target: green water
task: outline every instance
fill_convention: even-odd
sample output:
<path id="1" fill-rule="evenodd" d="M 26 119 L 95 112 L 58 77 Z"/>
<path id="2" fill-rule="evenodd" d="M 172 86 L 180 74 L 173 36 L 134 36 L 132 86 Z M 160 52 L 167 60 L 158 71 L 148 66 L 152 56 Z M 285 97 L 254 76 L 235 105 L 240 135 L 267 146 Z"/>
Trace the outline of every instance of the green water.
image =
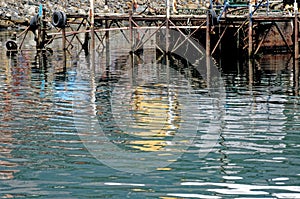
<path id="1" fill-rule="evenodd" d="M 289 55 L 265 56 L 255 61 L 249 73 L 249 63 L 226 59 L 218 66 L 222 83 L 217 91 L 210 87 L 205 78 L 196 73 L 193 67 L 174 57 L 162 57 L 150 51 L 146 51 L 138 57 L 133 57 L 120 49 L 112 50 L 109 55 L 104 51 L 97 51 L 94 60 L 76 48 L 64 56 L 57 46 L 53 54 L 49 52 L 24 51 L 15 55 L 7 56 L 3 44 L 1 48 L 0 81 L 0 197 L 5 198 L 194 198 L 214 199 L 225 198 L 300 198 L 300 143 L 300 113 L 298 76 Z M 3 33 L 1 40 L 4 45 L 9 36 Z"/>

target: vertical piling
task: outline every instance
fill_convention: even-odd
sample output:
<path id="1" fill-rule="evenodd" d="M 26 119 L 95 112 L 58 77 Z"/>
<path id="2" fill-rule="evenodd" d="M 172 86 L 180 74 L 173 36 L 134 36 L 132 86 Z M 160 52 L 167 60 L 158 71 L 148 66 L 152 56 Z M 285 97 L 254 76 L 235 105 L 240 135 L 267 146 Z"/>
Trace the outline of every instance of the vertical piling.
<path id="1" fill-rule="evenodd" d="M 294 91 L 296 96 L 300 95 L 299 94 L 299 64 L 298 60 L 294 59 L 295 60 L 294 69 Z"/>
<path id="2" fill-rule="evenodd" d="M 248 59 L 248 71 L 249 75 L 248 73 L 249 77 L 248 78 L 249 90 L 252 91 L 254 79 L 253 78 L 254 71 L 252 70 L 254 70 L 253 65 L 253 59 Z"/>
<path id="3" fill-rule="evenodd" d="M 236 39 L 237 41 L 236 45 L 237 53 L 238 58 L 239 56 L 240 51 L 239 53 L 240 50 L 240 31 L 238 28 L 237 35 Z"/>
<path id="4" fill-rule="evenodd" d="M 90 0 L 90 16 L 91 30 L 90 28 L 91 32 L 91 46 L 90 46 L 93 52 L 95 48 L 95 39 L 94 24 L 94 0 Z"/>
<path id="5" fill-rule="evenodd" d="M 249 7 L 249 17 L 248 32 L 248 57 L 251 58 L 253 49 L 253 35 L 252 22 L 253 24 L 252 17 L 252 11 L 253 5 L 251 1 L 250 0 Z"/>
<path id="6" fill-rule="evenodd" d="M 298 35 L 299 31 L 298 16 L 298 5 L 296 0 L 294 2 L 294 16 L 295 14 L 294 23 L 294 85 L 295 95 L 298 96 L 299 94 L 299 59 L 299 40 Z"/>
<path id="7" fill-rule="evenodd" d="M 170 13 L 170 0 L 166 0 L 166 53 L 169 53 L 170 49 L 169 51 L 169 41 L 170 35 L 168 34 L 170 34 L 169 30 L 170 26 L 169 28 Z"/>
<path id="8" fill-rule="evenodd" d="M 207 10 L 206 26 L 206 57 L 208 58 L 210 55 L 210 18 L 209 14 L 210 14 L 209 12 L 211 11 Z"/>
<path id="9" fill-rule="evenodd" d="M 129 13 L 129 29 L 130 33 L 129 31 L 130 36 L 129 34 L 130 40 L 131 51 L 134 51 L 133 40 L 133 27 L 132 20 L 133 10 L 130 10 Z"/>
<path id="10" fill-rule="evenodd" d="M 61 31 L 62 31 L 62 50 L 65 51 L 66 49 L 66 34 L 64 26 Z"/>
<path id="11" fill-rule="evenodd" d="M 105 20 L 105 27 L 107 31 L 105 33 L 105 42 L 106 58 L 106 66 L 109 67 L 110 63 L 110 48 L 109 33 L 108 28 L 109 28 L 108 24 L 108 20 Z"/>
<path id="12" fill-rule="evenodd" d="M 39 47 L 44 48 L 45 44 L 46 34 L 46 23 L 47 23 L 45 19 L 46 19 L 46 11 L 45 9 L 41 7 L 42 11 L 42 15 L 41 26 L 42 24 L 41 29 L 41 46 Z"/>
<path id="13" fill-rule="evenodd" d="M 298 16 L 298 10 L 297 1 L 295 0 L 294 5 L 294 16 L 295 14 L 294 23 L 294 58 L 295 62 L 298 62 L 299 56 L 299 40 L 298 35 L 299 31 Z"/>

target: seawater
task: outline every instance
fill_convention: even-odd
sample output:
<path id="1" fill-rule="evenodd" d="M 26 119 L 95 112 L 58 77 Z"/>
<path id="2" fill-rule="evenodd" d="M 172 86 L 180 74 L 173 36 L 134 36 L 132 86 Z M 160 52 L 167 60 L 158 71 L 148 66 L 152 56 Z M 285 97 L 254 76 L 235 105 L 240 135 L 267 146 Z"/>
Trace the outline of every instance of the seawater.
<path id="1" fill-rule="evenodd" d="M 224 59 L 213 62 L 220 78 L 216 80 L 208 79 L 185 60 L 174 56 L 166 57 L 151 49 L 146 50 L 138 55 L 132 55 L 112 38 L 110 50 L 100 49 L 87 55 L 77 46 L 66 52 L 61 51 L 61 42 L 54 43 L 51 50 L 36 52 L 32 38 L 25 41 L 24 51 L 6 55 L 5 43 L 12 35 L 8 32 L 1 32 L 0 95 L 0 197 L 5 198 L 198 198 L 210 199 L 229 198 L 300 198 L 300 151 L 299 76 L 290 55 L 265 55 L 252 62 Z M 213 81 L 222 81 L 217 84 L 218 89 L 212 89 Z"/>

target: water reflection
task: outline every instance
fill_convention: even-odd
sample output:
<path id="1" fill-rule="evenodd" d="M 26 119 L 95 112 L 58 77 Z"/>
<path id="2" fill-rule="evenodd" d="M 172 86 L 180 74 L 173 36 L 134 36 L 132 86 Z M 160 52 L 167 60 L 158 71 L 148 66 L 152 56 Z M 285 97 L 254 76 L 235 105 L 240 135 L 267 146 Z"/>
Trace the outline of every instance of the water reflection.
<path id="1" fill-rule="evenodd" d="M 139 171 L 143 171 L 143 167 L 148 170 L 144 165 L 148 165 L 154 169 L 161 169 L 165 165 L 177 159 L 180 153 L 185 152 L 185 149 L 191 145 L 193 140 L 197 143 L 196 148 L 203 149 L 203 153 L 207 153 L 211 147 L 218 137 L 218 129 L 208 128 L 211 119 L 215 113 L 220 111 L 218 106 L 214 103 L 210 104 L 213 99 L 210 95 L 209 91 L 199 92 L 195 89 L 201 87 L 206 88 L 206 84 L 199 82 L 194 83 L 192 73 L 184 73 L 173 69 L 169 66 L 164 64 L 165 60 L 161 62 L 157 62 L 155 58 L 149 58 L 149 53 L 144 51 L 148 58 L 142 60 L 139 56 L 124 54 L 118 56 L 110 67 L 108 72 L 104 72 L 101 76 L 99 80 L 90 73 L 83 71 L 77 71 L 77 81 L 75 85 L 83 85 L 75 89 L 76 93 L 74 97 L 75 101 L 75 123 L 86 146 L 100 161 L 113 161 L 113 164 L 122 164 L 125 157 L 128 161 L 134 161 L 136 168 L 129 168 L 134 172 Z M 114 160 L 107 159 L 112 155 L 112 150 L 118 155 L 119 163 Z M 151 152 L 145 155 L 137 153 L 140 151 Z M 194 119 L 196 118 L 207 118 L 201 122 Z M 128 167 L 120 165 L 116 167 L 124 169 Z M 88 77 L 92 77 L 92 81 L 88 81 Z M 196 139 L 197 132 L 199 132 L 199 138 Z M 146 64 L 145 60 L 152 60 Z M 94 113 L 88 117 L 87 113 Z M 152 157 L 154 161 L 149 164 Z M 97 115 L 97 123 L 94 122 Z M 200 143 L 195 140 L 201 139 Z M 84 100 L 89 103 L 85 105 Z M 88 128 L 84 126 L 90 126 L 93 128 Z M 78 94 L 79 89 L 82 91 Z M 82 111 L 83 107 L 86 111 Z M 216 121 L 213 125 L 217 125 Z"/>
<path id="2" fill-rule="evenodd" d="M 228 71 L 225 66 L 220 66 L 226 89 L 226 105 L 219 107 L 209 92 L 207 82 L 192 67 L 176 57 L 169 58 L 148 52 L 135 56 L 119 51 L 96 52 L 95 67 L 91 66 L 91 57 L 78 53 L 64 55 L 60 52 L 48 53 L 24 52 L 7 58 L 1 48 L 0 83 L 0 197 L 8 197 L 84 198 L 88 197 L 107 198 L 284 198 L 299 198 L 300 163 L 299 158 L 299 120 L 298 73 L 289 60 L 289 56 L 279 56 L 273 59 L 263 57 L 252 65 L 253 74 L 248 72 L 249 64 L 231 65 Z M 163 159 L 155 158 L 151 172 L 133 175 L 111 168 L 95 158 L 84 143 L 85 141 L 94 146 L 106 159 L 120 166 L 128 162 L 131 168 L 143 170 L 145 166 L 145 157 L 138 155 L 151 153 L 160 154 L 173 164 L 164 165 L 155 164 Z M 111 142 L 119 148 L 137 155 L 123 160 L 118 150 L 99 151 L 99 145 L 104 146 Z M 226 113 L 220 122 L 213 121 L 223 128 L 213 129 L 209 125 L 219 108 L 224 108 Z M 210 141 L 215 138 L 209 132 L 222 133 L 219 141 L 211 151 Z M 90 134 L 96 130 L 95 124 L 100 124 L 106 134 Z M 86 131 L 78 132 L 76 128 L 82 126 Z M 176 135 L 183 135 L 178 140 L 172 140 Z M 199 155 L 199 151 L 207 152 L 205 156 Z M 184 132 L 178 130 L 185 124 Z M 171 156 L 183 152 L 180 157 Z M 195 138 L 190 142 L 191 137 Z"/>
<path id="3" fill-rule="evenodd" d="M 160 137 L 173 136 L 176 132 L 179 127 L 180 120 L 179 109 L 179 103 L 176 98 L 176 91 L 171 91 L 172 88 L 166 89 L 168 85 L 159 85 L 156 84 L 148 86 L 138 86 L 134 92 L 132 98 L 132 116 L 135 121 L 135 126 L 132 126 L 132 128 L 141 129 L 137 132 L 132 133 L 136 136 L 157 138 Z M 142 150 L 143 151 L 159 151 L 163 147 L 167 145 L 166 141 L 156 140 L 135 140 L 133 141 L 129 141 L 129 143 L 133 148 Z"/>

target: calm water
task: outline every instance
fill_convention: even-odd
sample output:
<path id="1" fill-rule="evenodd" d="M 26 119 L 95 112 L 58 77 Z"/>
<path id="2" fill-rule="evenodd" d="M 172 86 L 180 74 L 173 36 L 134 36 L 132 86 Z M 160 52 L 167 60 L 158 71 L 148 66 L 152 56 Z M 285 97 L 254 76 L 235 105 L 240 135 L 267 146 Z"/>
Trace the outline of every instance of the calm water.
<path id="1" fill-rule="evenodd" d="M 36 53 L 36 51 L 24 51 L 15 55 L 7 56 L 4 46 L 6 40 L 10 37 L 9 33 L 2 32 L 0 37 L 2 44 L 0 50 L 0 197 L 5 198 L 169 198 L 202 198 L 206 199 L 233 198 L 300 198 L 300 107 L 297 84 L 298 78 L 289 55 L 266 56 L 253 63 L 253 73 L 249 69 L 249 63 L 224 59 L 219 69 L 222 82 L 215 88 L 191 66 L 179 59 L 162 57 L 149 50 L 138 57 L 129 55 L 122 47 L 112 48 L 110 52 L 97 50 L 94 63 L 91 56 L 87 56 L 76 46 L 65 55 L 60 50 L 59 42 L 53 48 L 54 52 Z M 30 49 L 34 43 L 28 40 L 25 48 Z"/>

